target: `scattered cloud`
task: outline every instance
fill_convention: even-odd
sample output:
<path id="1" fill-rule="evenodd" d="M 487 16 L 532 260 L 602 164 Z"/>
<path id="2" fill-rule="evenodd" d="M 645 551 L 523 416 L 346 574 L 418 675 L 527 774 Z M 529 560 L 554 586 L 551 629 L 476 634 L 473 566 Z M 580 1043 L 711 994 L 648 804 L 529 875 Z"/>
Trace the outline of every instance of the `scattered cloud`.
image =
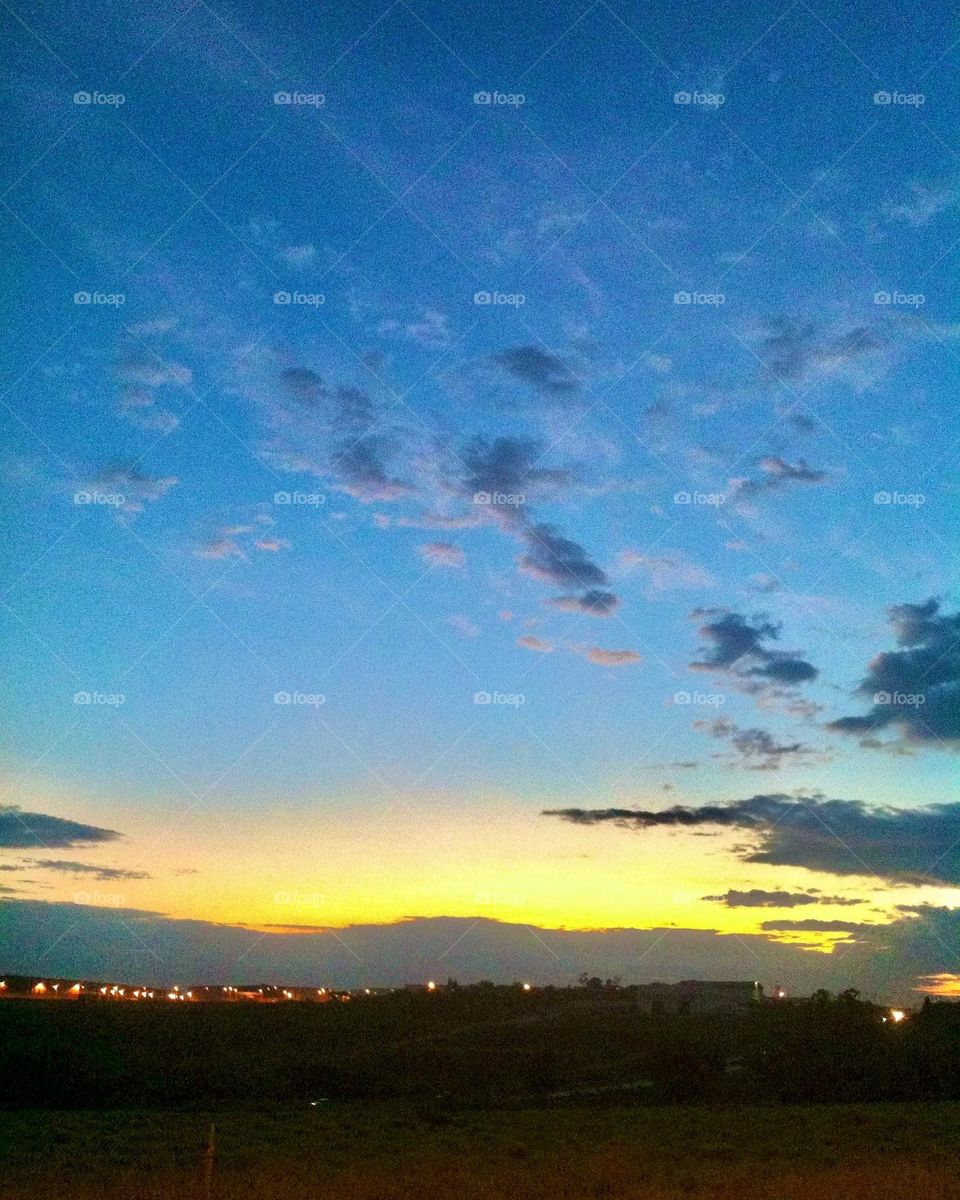
<path id="1" fill-rule="evenodd" d="M 761 614 L 750 618 L 728 609 L 699 609 L 691 615 L 696 619 L 708 618 L 698 629 L 699 636 L 710 644 L 710 652 L 705 658 L 689 663 L 691 669 L 731 676 L 746 684 L 749 691 L 752 686 L 778 685 L 789 687 L 815 679 L 819 672 L 813 665 L 801 657 L 799 651 L 783 651 L 771 649 L 767 643 L 780 637 L 780 626 Z"/>
<path id="2" fill-rule="evenodd" d="M 830 722 L 826 728 L 843 733 L 869 735 L 892 727 L 909 743 L 956 746 L 960 741 L 960 613 L 948 614 L 941 612 L 940 601 L 931 599 L 921 604 L 900 604 L 889 609 L 890 621 L 897 643 L 903 649 L 881 652 L 869 663 L 866 675 L 856 691 L 873 699 L 872 706 L 864 716 L 846 716 Z"/>
<path id="3" fill-rule="evenodd" d="M 620 598 L 614 593 L 598 589 L 590 589 L 581 595 L 568 595 L 550 598 L 546 601 L 546 605 L 560 610 L 598 617 L 610 617 L 617 611 L 621 602 Z"/>
<path id="4" fill-rule="evenodd" d="M 90 876 L 99 881 L 127 880 L 131 881 L 152 879 L 151 875 L 146 872 L 78 862 L 68 860 L 46 859 L 27 859 L 29 867 L 76 875 Z"/>
<path id="5" fill-rule="evenodd" d="M 554 645 L 548 641 L 531 635 L 525 635 L 517 638 L 516 644 L 521 647 L 539 653 L 551 653 L 554 649 Z"/>
<path id="6" fill-rule="evenodd" d="M 122 835 L 115 831 L 45 814 L 22 811 L 18 806 L 0 806 L 0 849 L 21 848 L 42 849 L 65 848 L 110 842 L 120 839 Z"/>
<path id="7" fill-rule="evenodd" d="M 835 376 L 846 377 L 859 387 L 868 386 L 876 373 L 870 371 L 870 360 L 886 348 L 886 343 L 870 328 L 862 325 L 829 332 L 820 331 L 813 322 L 801 323 L 781 317 L 769 323 L 760 331 L 759 352 L 769 377 L 793 385 L 808 385 L 820 378 Z"/>
<path id="8" fill-rule="evenodd" d="M 588 587 L 592 585 L 604 585 L 608 582 L 606 574 L 599 566 L 592 562 L 581 545 L 562 536 L 553 525 L 540 523 L 523 529 L 520 535 L 529 548 L 527 553 L 520 557 L 519 564 L 521 572 L 541 581 L 561 587 Z"/>
<path id="9" fill-rule="evenodd" d="M 731 889 L 722 894 L 704 896 L 703 900 L 725 904 L 728 907 L 754 907 L 789 908 L 812 905 L 854 906 L 866 902 L 861 898 L 824 895 L 816 889 L 797 892 L 781 890 L 754 889 L 745 890 Z"/>
<path id="10" fill-rule="evenodd" d="M 580 389 L 582 381 L 567 361 L 558 355 L 534 345 L 522 345 L 509 348 L 503 352 L 494 356 L 493 361 L 511 376 L 545 394 L 562 397 L 576 392 Z"/>
<path id="11" fill-rule="evenodd" d="M 733 751 L 732 765 L 755 771 L 778 771 L 786 761 L 804 761 L 811 752 L 809 747 L 801 742 L 779 742 L 769 731 L 759 728 L 742 728 L 731 721 L 721 718 L 711 721 L 696 721 L 693 727 L 705 730 L 711 737 L 728 741 Z"/>
<path id="12" fill-rule="evenodd" d="M 633 549 L 628 549 L 620 552 L 616 559 L 622 571 L 628 573 L 640 570 L 645 572 L 655 591 L 666 591 L 707 588 L 715 586 L 717 581 L 711 572 L 692 560 L 680 550 L 668 550 L 655 555 L 649 555 Z"/>
<path id="13" fill-rule="evenodd" d="M 429 566 L 451 569 L 462 569 L 466 562 L 466 557 L 462 548 L 452 543 L 439 541 L 422 544 L 418 548 L 418 554 Z"/>
<path id="14" fill-rule="evenodd" d="M 803 867 L 835 875 L 877 876 L 898 883 L 960 885 L 960 804 L 936 804 L 917 808 L 871 807 L 860 801 L 828 798 L 819 794 L 800 796 L 774 793 L 756 795 L 727 805 L 677 806 L 658 811 L 620 808 L 594 809 L 571 808 L 546 811 L 542 814 L 584 826 L 609 823 L 637 831 L 653 828 L 709 828 L 742 830 L 751 834 L 755 845 L 739 847 L 736 854 L 744 862 Z"/>
<path id="15" fill-rule="evenodd" d="M 761 459 L 759 466 L 762 473 L 759 477 L 734 479 L 729 482 L 730 497 L 734 500 L 782 489 L 792 483 L 809 484 L 821 484 L 829 478 L 825 471 L 812 468 L 803 460 L 792 464 L 777 456 L 768 456 Z"/>
<path id="16" fill-rule="evenodd" d="M 603 666 L 614 667 L 620 667 L 630 665 L 641 661 L 641 655 L 632 650 L 627 649 L 619 650 L 606 649 L 593 646 L 574 647 L 575 651 L 592 663 Z"/>

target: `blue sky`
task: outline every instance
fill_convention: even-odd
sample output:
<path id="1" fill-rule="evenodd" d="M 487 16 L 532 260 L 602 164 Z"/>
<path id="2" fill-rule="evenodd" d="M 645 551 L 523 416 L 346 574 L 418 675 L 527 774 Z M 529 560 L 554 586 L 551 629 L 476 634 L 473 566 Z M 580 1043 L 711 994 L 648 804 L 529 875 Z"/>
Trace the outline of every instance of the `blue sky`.
<path id="1" fill-rule="evenodd" d="M 487 4 L 224 5 L 170 5 L 108 4 L 94 25 L 82 6 L 20 3 L 3 11 L 8 49 L 2 214 L 8 321 L 2 364 L 3 475 L 14 513 L 3 538 L 10 579 L 0 616 L 14 677 L 6 701 L 5 911 L 16 924 L 112 907 L 147 921 L 217 921 L 240 929 L 382 927 L 405 918 L 487 919 L 536 929 L 665 928 L 791 944 L 803 979 L 828 958 L 868 944 L 874 927 L 938 921 L 931 959 L 897 978 L 959 972 L 952 939 L 957 715 L 956 516 L 958 53 L 935 5 L 637 6 L 623 3 Z M 792 915 L 715 898 L 737 889 L 814 896 L 821 928 L 763 930 L 761 920 Z M 87 839 L 38 819 L 84 825 Z M 823 853 L 818 827 L 848 861 Z M 775 830 L 799 813 L 792 842 Z"/>

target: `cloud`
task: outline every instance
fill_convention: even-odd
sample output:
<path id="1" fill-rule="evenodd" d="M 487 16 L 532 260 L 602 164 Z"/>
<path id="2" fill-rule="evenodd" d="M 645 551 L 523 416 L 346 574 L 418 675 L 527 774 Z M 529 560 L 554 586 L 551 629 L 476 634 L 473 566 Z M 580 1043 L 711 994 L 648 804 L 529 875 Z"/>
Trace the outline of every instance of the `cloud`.
<path id="1" fill-rule="evenodd" d="M 764 931 L 773 932 L 839 932 L 857 934 L 878 929 L 877 923 L 865 923 L 840 920 L 827 920 L 811 918 L 797 920 L 783 919 L 765 921 L 760 925 Z"/>
<path id="2" fill-rule="evenodd" d="M 843 733 L 868 735 L 892 726 L 907 742 L 928 745 L 960 743 L 960 613 L 941 613 L 939 600 L 931 599 L 921 604 L 900 604 L 889 609 L 889 617 L 897 642 L 904 649 L 881 652 L 868 665 L 867 674 L 857 689 L 858 693 L 873 698 L 873 705 L 865 715 L 842 717 L 829 723 L 826 728 Z"/>
<path id="3" fill-rule="evenodd" d="M 87 864 L 68 860 L 46 859 L 31 859 L 26 862 L 31 867 L 76 875 L 93 876 L 97 881 L 134 880 L 145 880 L 153 878 L 147 872 L 123 869 L 93 864 Z"/>
<path id="4" fill-rule="evenodd" d="M 863 361 L 885 349 L 887 344 L 866 326 L 858 326 L 836 332 L 823 333 L 812 323 L 800 324 L 785 317 L 770 322 L 761 332 L 759 352 L 769 376 L 779 381 L 795 385 L 808 384 L 820 378 L 839 376 L 851 378 L 858 386 L 866 386 L 871 379 Z"/>
<path id="5" fill-rule="evenodd" d="M 640 831 L 652 828 L 708 828 L 745 830 L 752 835 L 753 845 L 740 847 L 734 852 L 744 862 L 800 867 L 836 875 L 877 876 L 898 883 L 960 885 L 960 804 L 937 804 L 915 808 L 871 807 L 860 801 L 827 798 L 821 795 L 801 796 L 762 793 L 727 805 L 677 806 L 658 811 L 625 808 L 545 810 L 543 814 L 585 827 L 605 823 Z"/>
<path id="6" fill-rule="evenodd" d="M 553 644 L 547 641 L 534 636 L 526 635 L 517 638 L 516 645 L 538 653 L 551 653 L 554 649 Z"/>
<path id="7" fill-rule="evenodd" d="M 275 537 L 265 537 L 257 539 L 254 543 L 255 548 L 263 552 L 274 553 L 290 548 L 290 543 L 287 539 Z"/>
<path id="8" fill-rule="evenodd" d="M 836 992 L 853 984 L 884 1002 L 908 1002 L 916 988 L 949 987 L 955 976 L 955 947 L 960 939 L 960 912 L 932 907 L 888 924 L 863 927 L 836 952 L 815 952 L 782 937 L 797 930 L 734 934 L 675 926 L 578 930 L 532 927 L 481 916 L 416 918 L 388 924 L 293 930 L 289 923 L 283 932 L 172 918 L 151 911 L 9 898 L 1 901 L 6 969 L 25 974 L 36 970 L 38 954 L 44 954 L 44 969 L 54 976 L 136 979 L 161 987 L 188 980 L 213 984 L 235 983 L 240 978 L 275 979 L 297 986 L 317 986 L 333 978 L 346 989 L 375 983 L 397 987 L 411 980 L 453 975 L 465 982 L 533 978 L 543 983 L 574 983 L 581 972 L 602 977 L 621 976 L 625 982 L 676 981 L 689 978 L 747 978 L 782 984 L 790 994 L 805 995 L 822 986 Z M 144 964 L 144 945 L 155 947 L 159 956 Z"/>
<path id="9" fill-rule="evenodd" d="M 609 581 L 601 568 L 591 561 L 581 545 L 562 536 L 553 525 L 541 523 L 523 529 L 520 535 L 529 548 L 528 552 L 520 557 L 519 564 L 521 572 L 541 581 L 562 587 L 604 585 Z"/>
<path id="10" fill-rule="evenodd" d="M 355 442 L 336 457 L 334 465 L 340 477 L 338 489 L 365 503 L 380 501 L 392 501 L 412 496 L 416 490 L 413 486 L 389 474 L 386 464 L 387 444 L 384 439 L 374 436 L 369 436 Z"/>
<path id="11" fill-rule="evenodd" d="M 743 478 L 730 481 L 730 494 L 732 499 L 747 497 L 781 489 L 792 483 L 811 484 L 818 484 L 823 482 L 829 477 L 825 471 L 812 468 L 802 459 L 795 463 L 790 463 L 777 456 L 766 456 L 760 462 L 761 476 L 755 479 Z"/>
<path id="12" fill-rule="evenodd" d="M 185 387 L 192 383 L 192 369 L 175 362 L 163 360 L 148 352 L 132 354 L 121 362 L 118 369 L 119 376 L 125 382 L 154 388 L 169 385 Z"/>
<path id="13" fill-rule="evenodd" d="M 960 188 L 954 183 L 932 187 L 914 180 L 910 185 L 910 199 L 898 203 L 888 202 L 883 209 L 884 215 L 888 221 L 909 224 L 916 229 L 927 225 L 942 213 L 960 205 Z"/>
<path id="14" fill-rule="evenodd" d="M 733 765 L 756 771 L 778 771 L 785 760 L 803 761 L 810 752 L 810 748 L 801 742 L 779 743 L 769 731 L 759 728 L 742 728 L 731 721 L 722 718 L 711 721 L 698 721 L 693 724 L 695 728 L 704 729 L 712 738 L 728 740 L 734 751 Z"/>
<path id="15" fill-rule="evenodd" d="M 637 550 L 627 549 L 618 554 L 618 564 L 623 571 L 630 572 L 641 569 L 646 572 L 654 589 L 660 591 L 707 588 L 715 586 L 717 580 L 707 569 L 694 562 L 680 550 L 672 550 L 656 555 L 647 555 Z"/>
<path id="16" fill-rule="evenodd" d="M 465 472 L 460 482 L 459 492 L 471 502 L 477 495 L 519 497 L 522 504 L 552 497 L 560 489 L 568 487 L 574 482 L 574 474 L 567 468 L 546 468 L 539 465 L 544 447 L 536 440 L 500 436 L 491 441 L 479 436 L 465 446 L 460 456 Z M 506 516 L 520 517 L 517 512 L 509 513 L 511 506 L 502 504 L 490 505 L 491 515 L 497 515 L 496 510 L 507 510 Z"/>
<path id="17" fill-rule="evenodd" d="M 815 679 L 819 673 L 813 665 L 800 657 L 799 652 L 772 650 L 766 643 L 779 638 L 780 626 L 761 614 L 749 619 L 742 614 L 724 609 L 700 609 L 691 614 L 696 618 L 710 618 L 698 627 L 699 636 L 710 643 L 711 649 L 706 657 L 688 664 L 694 670 L 730 675 L 749 686 L 779 685 L 789 687 Z"/>
<path id="18" fill-rule="evenodd" d="M 45 814 L 22 811 L 18 806 L 0 806 L 0 848 L 29 848 L 34 849 L 71 848 L 84 845 L 110 842 L 120 839 L 122 835 L 118 832 Z"/>
<path id="19" fill-rule="evenodd" d="M 245 552 L 233 538 L 227 537 L 216 537 L 208 540 L 194 550 L 195 557 L 210 560 L 220 560 L 232 557 L 246 558 Z"/>
<path id="20" fill-rule="evenodd" d="M 280 381 L 284 389 L 298 402 L 305 405 L 312 405 L 329 396 L 321 376 L 311 369 L 301 366 L 295 366 L 284 369 L 280 374 Z"/>
<path id="21" fill-rule="evenodd" d="M 641 661 L 641 655 L 632 650 L 627 649 L 621 650 L 614 650 L 601 648 L 594 646 L 584 646 L 582 647 L 574 647 L 575 651 L 592 663 L 603 666 L 618 667 L 630 665 Z"/>
<path id="22" fill-rule="evenodd" d="M 419 321 L 408 323 L 404 328 L 407 335 L 422 346 L 429 348 L 441 348 L 448 345 L 452 339 L 451 331 L 447 327 L 447 319 L 445 315 L 434 310 L 427 309 Z"/>
<path id="23" fill-rule="evenodd" d="M 180 481 L 175 477 L 153 477 L 141 472 L 135 465 L 113 464 L 99 471 L 88 484 L 88 488 L 98 493 L 110 493 L 120 497 L 117 507 L 124 513 L 135 514 L 143 511 L 146 504 L 159 500 Z"/>
<path id="24" fill-rule="evenodd" d="M 282 247 L 278 253 L 281 259 L 291 266 L 299 268 L 310 264 L 316 258 L 316 247 L 311 243 L 296 245 L 289 245 Z"/>
<path id="25" fill-rule="evenodd" d="M 452 569 L 462 569 L 467 561 L 463 549 L 450 542 L 427 542 L 418 547 L 418 553 L 423 560 L 431 566 Z"/>
<path id="26" fill-rule="evenodd" d="M 446 618 L 446 624 L 457 630 L 462 636 L 471 638 L 478 637 L 481 632 L 480 628 L 466 616 L 461 614 L 455 614 Z"/>
<path id="27" fill-rule="evenodd" d="M 547 599 L 546 604 L 562 611 L 575 612 L 600 618 L 612 616 L 620 606 L 621 599 L 614 593 L 597 589 L 590 589 L 580 596 L 568 595 Z"/>
<path id="28" fill-rule="evenodd" d="M 842 906 L 852 906 L 866 902 L 861 898 L 846 898 L 835 896 L 826 896 L 814 889 L 801 892 L 756 889 L 742 890 L 731 889 L 720 895 L 703 896 L 703 900 L 721 903 L 729 907 L 755 907 L 788 908 L 818 904 Z"/>
<path id="29" fill-rule="evenodd" d="M 493 357 L 493 361 L 513 377 L 543 393 L 553 396 L 566 396 L 579 391 L 582 381 L 566 361 L 557 355 L 533 345 L 520 345 L 509 349 Z"/>

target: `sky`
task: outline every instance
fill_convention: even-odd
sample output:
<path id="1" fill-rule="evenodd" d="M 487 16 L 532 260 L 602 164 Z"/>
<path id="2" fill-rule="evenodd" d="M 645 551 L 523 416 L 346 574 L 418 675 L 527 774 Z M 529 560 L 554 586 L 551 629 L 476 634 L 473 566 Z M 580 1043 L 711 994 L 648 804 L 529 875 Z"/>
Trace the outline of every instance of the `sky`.
<path id="1" fill-rule="evenodd" d="M 583 969 L 627 979 L 755 978 L 797 989 L 851 985 L 896 998 L 960 992 L 959 618 L 956 585 L 960 51 L 936 4 L 736 4 L 349 2 L 326 7 L 193 1 L 86 6 L 18 0 L 0 9 L 7 59 L 0 196 L 7 319 L 0 378 L 5 522 L 0 630 L 6 661 L 0 857 L 0 969 L 218 982 L 275 975 L 290 983 L 381 984 L 444 977 L 572 981 Z"/>

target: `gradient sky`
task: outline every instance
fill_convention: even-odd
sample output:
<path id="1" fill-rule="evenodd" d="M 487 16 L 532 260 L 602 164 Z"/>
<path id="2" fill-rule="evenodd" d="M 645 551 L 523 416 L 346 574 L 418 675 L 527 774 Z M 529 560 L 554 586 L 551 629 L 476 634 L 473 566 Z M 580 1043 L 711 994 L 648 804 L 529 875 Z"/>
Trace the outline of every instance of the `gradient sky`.
<path id="1" fill-rule="evenodd" d="M 960 807 L 954 799 L 960 724 L 957 596 L 958 51 L 938 5 L 744 4 L 519 3 L 105 4 L 94 24 L 85 6 L 20 1 L 0 11 L 8 53 L 1 208 L 8 317 L 2 363 L 3 480 L 10 501 L 0 622 L 8 661 L 0 870 L 12 968 L 79 969 L 95 941 L 103 969 L 132 971 L 124 938 L 188 928 L 221 943 L 220 959 L 155 957 L 154 976 L 187 966 L 235 975 L 234 945 L 277 944 L 269 969 L 309 977 L 310 936 L 364 927 L 367 982 L 441 969 L 485 931 L 660 931 L 677 953 L 661 963 L 595 932 L 589 962 L 638 978 L 745 972 L 723 949 L 750 939 L 784 976 L 815 984 L 820 963 L 891 988 L 960 972 Z M 515 964 L 495 939 L 459 969 L 502 978 Z M 403 919 L 428 940 L 387 962 L 375 948 Z M 576 975 L 587 950 L 569 961 L 523 964 L 543 976 Z"/>

